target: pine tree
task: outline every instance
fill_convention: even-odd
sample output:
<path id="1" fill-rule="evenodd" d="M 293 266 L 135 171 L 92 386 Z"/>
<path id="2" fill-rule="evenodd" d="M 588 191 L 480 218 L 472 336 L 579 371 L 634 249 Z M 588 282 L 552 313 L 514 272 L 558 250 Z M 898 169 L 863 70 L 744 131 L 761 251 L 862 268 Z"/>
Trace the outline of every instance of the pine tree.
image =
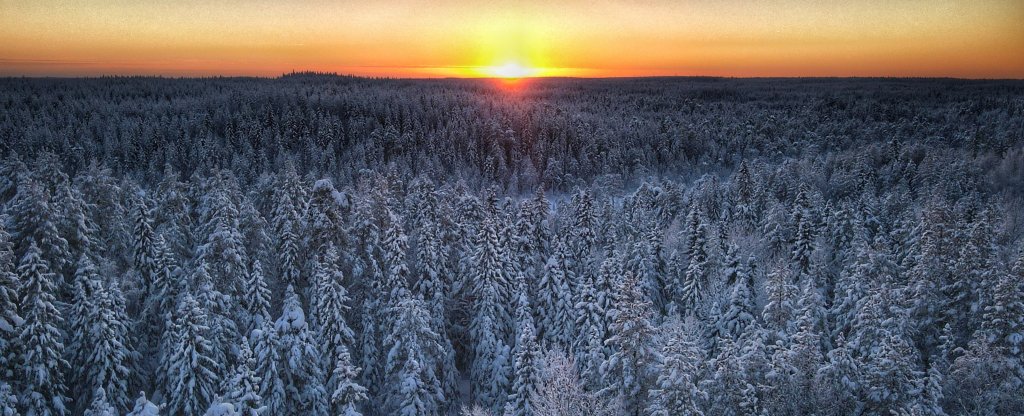
<path id="1" fill-rule="evenodd" d="M 757 212 L 754 199 L 756 191 L 747 160 L 743 159 L 735 175 L 733 180 L 735 192 L 735 203 L 734 205 L 736 216 L 747 231 L 751 231 L 756 223 Z"/>
<path id="2" fill-rule="evenodd" d="M 335 386 L 331 396 L 331 402 L 334 410 L 334 414 L 341 416 L 361 416 L 361 413 L 357 410 L 360 403 L 367 401 L 367 389 L 356 382 L 360 369 L 353 365 L 347 349 L 338 354 L 335 363 L 334 369 L 331 375 L 331 385 Z"/>
<path id="3" fill-rule="evenodd" d="M 379 404 L 378 398 L 382 376 L 381 340 L 386 320 L 385 290 L 383 286 L 383 276 L 377 261 L 371 256 L 367 274 L 369 282 L 364 292 L 360 326 L 360 351 L 363 371 L 362 376 L 362 385 L 367 388 L 371 408 Z"/>
<path id="4" fill-rule="evenodd" d="M 836 415 L 857 413 L 863 406 L 859 399 L 862 393 L 862 386 L 860 364 L 851 355 L 849 350 L 846 346 L 844 338 L 841 334 L 836 341 L 836 347 L 828 352 L 824 365 L 817 370 L 815 377 L 815 387 L 813 391 L 817 403 L 821 404 L 823 413 Z"/>
<path id="5" fill-rule="evenodd" d="M 473 255 L 473 278 L 471 282 L 472 293 L 478 298 L 474 306 L 476 313 L 489 315 L 495 325 L 496 335 L 503 340 L 509 339 L 512 332 L 511 316 L 506 308 L 511 304 L 511 287 L 513 276 L 509 266 L 511 261 L 505 248 L 499 241 L 496 225 L 493 218 L 488 217 L 483 221 L 477 241 L 477 246 Z M 571 307 L 571 303 L 566 306 Z"/>
<path id="6" fill-rule="evenodd" d="M 917 385 L 920 375 L 915 366 L 917 352 L 901 334 L 884 330 L 882 339 L 877 342 L 871 354 L 862 357 L 863 382 L 867 401 L 867 411 L 882 414 L 904 411 L 911 407 L 915 398 L 919 393 Z"/>
<path id="7" fill-rule="evenodd" d="M 415 298 L 405 298 L 393 308 L 392 315 L 396 317 L 391 331 L 384 341 L 384 345 L 390 345 L 385 364 L 385 385 L 391 387 L 386 392 L 385 408 L 391 413 L 402 413 L 414 409 L 422 414 L 438 413 L 439 405 L 443 400 L 441 385 L 436 373 L 434 361 L 438 359 L 441 348 L 438 334 L 431 329 L 429 313 L 422 300 Z"/>
<path id="8" fill-rule="evenodd" d="M 242 416 L 258 416 L 266 410 L 262 398 L 259 394 L 261 381 L 256 372 L 256 360 L 247 338 L 243 338 L 239 344 L 238 362 L 226 379 L 223 391 L 222 400 L 231 404 L 237 415 Z"/>
<path id="9" fill-rule="evenodd" d="M 93 398 L 90 405 L 84 410 L 84 416 L 117 416 L 120 414 L 107 401 L 105 392 L 101 387 L 91 394 Z"/>
<path id="10" fill-rule="evenodd" d="M 279 368 L 279 364 L 281 360 L 279 339 L 272 322 L 266 321 L 262 327 L 255 330 L 251 333 L 253 338 L 253 351 L 255 362 L 255 375 L 260 379 L 259 394 L 263 401 L 266 414 L 283 414 L 286 410 L 286 392 Z"/>
<path id="11" fill-rule="evenodd" d="M 8 232 L 10 232 L 16 255 L 24 256 L 31 245 L 36 245 L 40 252 L 39 256 L 48 263 L 48 267 L 59 279 L 53 283 L 59 288 L 64 281 L 63 273 L 72 260 L 68 242 L 60 233 L 57 227 L 57 222 L 60 217 L 49 192 L 44 185 L 31 178 L 25 177 L 20 181 L 17 194 L 8 209 Z"/>
<path id="12" fill-rule="evenodd" d="M 17 416 L 19 415 L 17 407 L 18 403 L 18 400 L 11 387 L 7 382 L 0 381 L 0 416 Z"/>
<path id="13" fill-rule="evenodd" d="M 943 389 L 943 375 L 935 365 L 931 365 L 923 382 L 924 385 L 920 397 L 914 405 L 910 409 L 909 413 L 914 416 L 947 416 L 941 404 L 944 398 Z"/>
<path id="14" fill-rule="evenodd" d="M 280 358 L 279 370 L 280 378 L 284 385 L 285 395 L 284 415 L 326 415 L 328 411 L 327 394 L 322 383 L 323 375 L 319 364 L 321 360 L 320 353 L 308 327 L 301 303 L 293 287 L 289 285 L 286 291 L 281 318 L 276 321 L 275 326 L 280 342 L 279 350 Z"/>
<path id="15" fill-rule="evenodd" d="M 595 231 L 596 221 L 593 210 L 593 199 L 589 191 L 584 190 L 573 196 L 574 208 L 573 222 L 571 230 L 573 235 L 571 241 L 572 245 L 573 257 L 581 268 L 580 272 L 585 271 L 582 268 L 588 261 L 590 254 L 594 247 L 597 236 Z"/>
<path id="16" fill-rule="evenodd" d="M 796 286 L 792 285 L 789 278 L 790 272 L 783 268 L 770 273 L 765 283 L 766 298 L 767 302 L 763 310 L 762 315 L 765 326 L 773 331 L 773 337 L 780 339 L 787 339 L 791 331 L 790 325 L 795 321 L 796 311 L 796 302 L 799 291 Z"/>
<path id="17" fill-rule="evenodd" d="M 439 312 L 444 313 L 443 307 L 448 297 L 449 289 L 448 285 L 451 273 L 448 267 L 448 256 L 443 243 L 443 232 L 432 215 L 424 214 L 423 228 L 419 230 L 416 253 L 418 276 L 414 285 L 414 291 L 430 305 L 435 308 L 440 308 Z M 443 314 L 438 316 L 443 318 Z"/>
<path id="18" fill-rule="evenodd" d="M 573 296 L 571 283 L 574 279 L 569 262 L 569 253 L 564 241 L 558 240 L 554 252 L 548 260 L 537 289 L 538 297 L 538 315 L 540 319 L 541 334 L 546 344 L 553 347 L 566 348 L 570 345 L 574 333 L 573 308 Z"/>
<path id="19" fill-rule="evenodd" d="M 203 415 L 206 410 L 215 397 L 215 391 L 219 381 L 218 376 L 221 372 L 221 363 L 213 360 L 215 346 L 207 336 L 211 329 L 206 325 L 207 317 L 197 301 L 187 293 L 182 300 L 177 316 L 176 347 L 170 358 L 168 382 L 168 405 L 170 413 L 184 415 Z"/>
<path id="20" fill-rule="evenodd" d="M 385 276 L 384 287 L 387 291 L 385 299 L 390 306 L 394 306 L 403 299 L 409 296 L 409 283 L 410 273 L 406 259 L 408 248 L 408 239 L 402 227 L 402 218 L 391 212 L 388 227 L 385 232 L 383 241 Z"/>
<path id="21" fill-rule="evenodd" d="M 494 322 L 494 314 L 478 313 L 470 323 L 470 334 L 473 345 L 473 357 L 470 375 L 474 388 L 473 393 L 476 401 L 486 408 L 494 410 L 500 409 L 507 394 L 506 389 L 510 380 L 508 370 L 510 355 L 509 349 Z M 492 304 L 496 304 L 491 291 L 481 295 L 477 302 Z"/>
<path id="22" fill-rule="evenodd" d="M 63 321 L 55 305 L 56 277 L 49 269 L 42 257 L 38 245 L 30 243 L 18 268 L 18 275 L 23 284 L 24 296 L 21 303 L 24 309 L 24 319 L 18 341 L 20 357 L 21 390 L 20 395 L 22 414 L 28 416 L 62 415 L 67 414 L 64 379 L 64 372 L 69 364 L 62 358 L 64 348 L 59 328 Z"/>
<path id="23" fill-rule="evenodd" d="M 814 220 L 811 216 L 810 207 L 806 188 L 802 185 L 794 201 L 794 207 L 791 216 L 791 223 L 795 228 L 794 238 L 792 244 L 791 257 L 792 261 L 795 266 L 795 278 L 798 279 L 802 276 L 806 276 L 810 271 L 810 262 L 815 237 Z"/>
<path id="24" fill-rule="evenodd" d="M 321 252 L 329 245 L 345 248 L 344 216 L 343 211 L 348 204 L 347 197 L 335 189 L 331 179 L 322 179 L 315 182 L 307 204 L 303 221 L 305 231 L 303 235 L 305 240 L 304 245 L 311 253 Z M 312 257 L 311 262 L 316 260 Z"/>
<path id="25" fill-rule="evenodd" d="M 691 415 L 703 415 L 701 403 L 708 399 L 708 395 L 700 386 L 703 370 L 700 365 L 705 361 L 704 351 L 699 345 L 693 321 L 687 322 L 685 326 L 675 317 L 663 324 L 661 337 L 660 358 L 655 364 L 655 372 L 658 376 L 649 392 L 649 401 L 646 408 L 646 413 L 655 416 L 667 416 L 680 414 Z"/>
<path id="26" fill-rule="evenodd" d="M 271 294 L 264 278 L 262 265 L 259 260 L 254 260 L 249 274 L 244 285 L 244 294 L 239 298 L 240 308 L 244 313 L 243 326 L 245 336 L 251 335 L 253 331 L 263 327 L 267 323 L 271 321 L 270 312 L 270 302 Z"/>
<path id="27" fill-rule="evenodd" d="M 593 279 L 586 275 L 579 287 L 579 292 L 574 310 L 575 326 L 577 333 L 572 345 L 572 349 L 575 353 L 577 363 L 581 365 L 583 377 L 587 379 L 599 374 L 600 365 L 606 360 L 603 342 L 607 337 L 607 329 L 605 325 L 606 311 L 602 310 L 598 301 Z"/>
<path id="28" fill-rule="evenodd" d="M 611 352 L 610 348 L 604 345 L 604 341 L 609 337 L 610 327 L 617 314 L 615 309 L 616 305 L 617 289 L 623 274 L 623 268 L 621 256 L 617 252 L 613 252 L 603 262 L 595 280 L 595 292 L 597 300 L 597 309 L 604 311 L 604 315 L 601 320 L 602 331 L 604 335 L 599 344 L 604 348 L 603 353 L 606 359 Z"/>
<path id="29" fill-rule="evenodd" d="M 423 415 L 433 413 L 424 400 L 430 395 L 430 389 L 422 379 L 422 372 L 420 364 L 416 358 L 417 354 L 412 349 L 412 347 L 407 346 L 404 355 L 409 358 L 405 359 L 401 368 L 397 374 L 397 395 L 395 396 L 398 401 L 394 414 L 405 416 Z"/>
<path id="30" fill-rule="evenodd" d="M 129 363 L 131 352 L 128 346 L 127 326 L 118 312 L 114 296 L 97 274 L 96 268 L 88 256 L 82 254 L 76 274 L 71 323 L 70 362 L 74 373 L 73 396 L 79 407 L 93 402 L 92 394 L 99 390 L 104 392 L 104 401 L 117 409 L 124 409 L 129 405 L 128 384 L 131 376 Z"/>
<path id="31" fill-rule="evenodd" d="M 723 332 L 735 340 L 739 338 L 747 328 L 755 319 L 753 312 L 753 296 L 749 284 L 749 280 L 745 277 L 738 277 L 732 285 L 729 299 L 729 303 L 724 313 L 720 316 L 720 320 L 718 326 Z"/>
<path id="32" fill-rule="evenodd" d="M 240 337 L 233 317 L 237 315 L 237 304 L 231 301 L 231 296 L 225 294 L 216 289 L 209 274 L 205 262 L 200 261 L 195 267 L 195 274 L 192 278 L 195 286 L 199 288 L 196 299 L 204 313 L 206 319 L 205 324 L 208 330 L 205 336 L 212 342 L 211 358 L 218 363 L 226 364 L 234 358 L 232 347 Z M 219 378 L 225 375 L 222 366 L 215 375 Z"/>
<path id="33" fill-rule="evenodd" d="M 340 284 L 344 279 L 342 272 L 337 268 L 338 253 L 330 243 L 323 257 L 316 268 L 315 279 L 318 286 L 316 303 L 315 326 L 317 337 L 326 368 L 331 368 L 336 355 L 342 348 L 346 349 L 354 345 L 354 333 L 348 326 L 345 316 L 349 309 L 348 304 L 349 300 L 348 291 Z M 327 385 L 328 391 L 333 391 L 333 386 Z"/>
<path id="34" fill-rule="evenodd" d="M 279 226 L 278 235 L 278 239 L 279 243 L 277 248 L 278 258 L 278 272 L 281 277 L 279 283 L 283 285 L 295 285 L 303 283 L 301 280 L 300 259 L 300 248 L 298 238 L 296 234 L 296 223 L 286 215 Z"/>
<path id="35" fill-rule="evenodd" d="M 626 257 L 628 261 L 625 268 L 629 270 L 640 278 L 645 294 L 655 307 L 655 311 L 662 315 L 667 313 L 670 303 L 674 303 L 675 289 L 680 286 L 677 282 L 668 282 L 672 279 L 668 276 L 666 263 L 662 255 L 662 235 L 656 229 L 652 228 L 641 232 L 639 240 L 634 243 L 631 250 Z"/>
<path id="36" fill-rule="evenodd" d="M 243 237 L 238 228 L 238 214 L 234 205 L 228 198 L 225 191 L 218 191 L 215 196 L 217 208 L 212 218 L 213 223 L 205 242 L 197 248 L 196 258 L 210 266 L 209 272 L 216 286 L 229 295 L 236 295 L 244 292 L 244 286 L 248 272 L 246 268 L 248 260 Z"/>
<path id="37" fill-rule="evenodd" d="M 149 401 L 143 391 L 138 399 L 137 399 L 133 408 L 126 416 L 160 416 L 163 407 L 155 404 Z"/>
<path id="38" fill-rule="evenodd" d="M 93 331 L 94 322 L 99 314 L 96 302 L 100 284 L 95 266 L 89 258 L 83 256 L 79 260 L 72 291 L 71 316 L 69 320 L 69 330 L 68 361 L 70 365 L 72 379 L 70 396 L 80 412 L 92 402 L 91 395 L 95 393 L 98 386 L 93 386 L 87 382 L 88 374 L 92 369 L 88 366 L 91 348 L 96 340 Z"/>
<path id="39" fill-rule="evenodd" d="M 942 288 L 949 300 L 945 308 L 945 321 L 950 323 L 959 340 L 963 342 L 972 336 L 975 329 L 982 324 L 983 305 L 985 301 L 985 287 L 991 282 L 996 281 L 994 235 L 987 211 L 980 213 L 969 226 L 961 241 L 953 268 L 957 276 Z"/>
<path id="40" fill-rule="evenodd" d="M 651 322 L 651 304 L 641 291 L 638 279 L 631 272 L 627 272 L 620 288 L 616 308 L 618 313 L 610 329 L 611 337 L 605 342 L 614 352 L 601 367 L 602 378 L 606 387 L 602 391 L 602 395 L 620 398 L 624 404 L 624 414 L 639 415 L 644 408 L 651 376 L 649 372 L 656 356 L 652 342 L 655 332 Z"/>
<path id="41" fill-rule="evenodd" d="M 709 257 L 707 244 L 707 229 L 703 219 L 697 212 L 696 208 L 692 208 L 687 218 L 689 232 L 687 244 L 687 254 L 688 262 L 683 275 L 683 282 L 675 296 L 684 310 L 697 312 L 708 289 Z"/>
<path id="42" fill-rule="evenodd" d="M 430 208 L 425 208 L 421 215 L 422 226 L 418 235 L 418 243 L 416 248 L 418 265 L 417 269 L 419 278 L 415 280 L 413 292 L 425 301 L 431 315 L 431 327 L 440 337 L 441 350 L 437 371 L 442 383 L 442 388 L 446 397 L 455 397 L 458 393 L 458 371 L 456 367 L 454 347 L 449 336 L 448 305 L 450 298 L 452 273 L 448 263 L 448 255 L 443 243 L 443 232 L 438 224 L 432 203 Z"/>
<path id="43" fill-rule="evenodd" d="M 157 270 L 157 254 L 155 246 L 155 234 L 151 219 L 152 215 L 145 196 L 139 195 L 132 211 L 133 229 L 132 235 L 133 253 L 133 264 L 143 278 L 143 290 L 147 297 L 154 289 Z"/>
<path id="44" fill-rule="evenodd" d="M 1024 282 L 1024 251 L 1018 257 L 1011 270 L 1000 274 L 991 291 L 991 301 L 984 307 L 984 322 L 982 327 L 992 344 L 1003 349 L 1015 364 L 1017 377 L 1024 382 Z"/>
<path id="45" fill-rule="evenodd" d="M 14 260 L 10 238 L 4 226 L 6 219 L 4 215 L 0 215 L 0 379 L 7 380 L 12 380 L 17 362 L 14 349 L 19 330 L 24 321 L 19 313 L 19 280 L 14 268 Z"/>
<path id="46" fill-rule="evenodd" d="M 517 304 L 516 315 L 518 323 L 518 337 L 513 353 L 513 381 L 507 405 L 511 412 L 512 416 L 533 416 L 532 398 L 536 395 L 540 382 L 540 348 L 537 342 L 533 321 L 533 313 L 530 304 L 525 280 L 520 273 L 517 284 Z"/>

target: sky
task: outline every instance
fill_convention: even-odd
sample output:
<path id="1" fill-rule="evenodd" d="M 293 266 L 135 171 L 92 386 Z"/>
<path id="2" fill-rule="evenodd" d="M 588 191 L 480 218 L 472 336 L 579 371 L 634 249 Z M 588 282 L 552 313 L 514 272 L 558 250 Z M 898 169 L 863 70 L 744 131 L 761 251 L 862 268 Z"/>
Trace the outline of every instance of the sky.
<path id="1" fill-rule="evenodd" d="M 989 78 L 1024 78 L 1024 0 L 798 0 L 554 1 L 480 1 L 210 0 L 0 0 L 0 76 L 76 76 L 123 75 L 205 76 L 220 75 L 276 76 L 291 71 L 318 71 L 386 77 L 571 76 L 586 77 L 692 75 L 743 77 L 857 76 L 891 76 Z"/>

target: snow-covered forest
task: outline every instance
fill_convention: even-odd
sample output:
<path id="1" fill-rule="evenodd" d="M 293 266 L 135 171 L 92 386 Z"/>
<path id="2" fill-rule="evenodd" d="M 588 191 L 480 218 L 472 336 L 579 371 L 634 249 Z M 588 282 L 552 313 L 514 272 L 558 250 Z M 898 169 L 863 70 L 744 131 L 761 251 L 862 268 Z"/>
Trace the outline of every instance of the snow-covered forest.
<path id="1" fill-rule="evenodd" d="M 516 415 L 1024 415 L 1024 83 L 1015 81 L 665 78 L 605 80 L 541 79 L 515 84 L 478 80 L 390 80 L 301 73 L 275 79 L 209 78 L 0 79 L 0 415 Z"/>

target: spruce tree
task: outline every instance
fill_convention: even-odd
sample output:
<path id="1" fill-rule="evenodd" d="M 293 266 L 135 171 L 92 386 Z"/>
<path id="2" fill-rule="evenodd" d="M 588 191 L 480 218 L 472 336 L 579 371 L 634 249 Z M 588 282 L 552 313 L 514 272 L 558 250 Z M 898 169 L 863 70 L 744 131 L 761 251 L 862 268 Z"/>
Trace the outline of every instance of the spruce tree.
<path id="1" fill-rule="evenodd" d="M 984 322 L 982 327 L 992 344 L 1003 349 L 1014 364 L 1017 375 L 1024 385 L 1024 282 L 1024 251 L 1018 257 L 1010 271 L 1001 273 L 998 277 L 990 293 L 991 300 L 984 308 Z"/>
<path id="2" fill-rule="evenodd" d="M 23 283 L 23 297 L 24 319 L 18 341 L 20 357 L 18 370 L 15 379 L 21 378 L 20 389 L 21 414 L 31 416 L 65 415 L 69 412 L 65 395 L 64 374 L 69 364 L 62 358 L 64 347 L 59 328 L 62 324 L 63 320 L 55 305 L 56 277 L 41 257 L 41 251 L 35 243 L 31 241 L 18 268 L 18 277 Z"/>
<path id="3" fill-rule="evenodd" d="M 147 399 L 145 394 L 143 391 L 136 401 L 134 406 L 130 412 L 128 412 L 126 416 L 160 416 L 163 406 L 158 406 Z"/>
<path id="4" fill-rule="evenodd" d="M 0 381 L 0 415 L 5 416 L 18 416 L 18 400 L 11 387 L 6 381 Z"/>
<path id="5" fill-rule="evenodd" d="M 152 223 L 152 216 L 147 199 L 143 194 L 136 198 L 132 213 L 133 230 L 132 234 L 133 256 L 133 264 L 142 276 L 143 282 L 143 292 L 148 296 L 154 289 L 157 270 L 157 254 L 155 246 L 155 234 Z"/>
<path id="6" fill-rule="evenodd" d="M 439 412 L 439 407 L 444 398 L 440 380 L 436 372 L 437 367 L 435 363 L 440 357 L 441 346 L 439 340 L 440 336 L 431 329 L 429 312 L 421 299 L 407 297 L 394 307 L 391 315 L 396 317 L 390 332 L 384 339 L 384 345 L 390 345 L 385 364 L 385 385 L 389 387 L 386 392 L 385 409 L 391 413 L 402 413 L 411 408 L 429 414 Z"/>
<path id="7" fill-rule="evenodd" d="M 99 388 L 91 395 L 93 398 L 90 405 L 85 410 L 83 416 L 118 416 L 119 414 L 107 400 L 106 395 L 103 389 Z"/>
<path id="8" fill-rule="evenodd" d="M 588 276 L 584 277 L 579 289 L 578 299 L 574 307 L 575 326 L 577 333 L 572 345 L 572 349 L 575 353 L 577 363 L 582 367 L 581 374 L 586 379 L 598 374 L 600 366 L 606 359 L 603 343 L 607 336 L 605 324 L 606 312 L 600 308 L 593 280 Z"/>
<path id="9" fill-rule="evenodd" d="M 280 342 L 279 351 L 280 357 L 279 370 L 280 378 L 284 385 L 285 401 L 282 415 L 326 415 L 328 411 L 327 394 L 322 383 L 323 377 L 320 352 L 308 325 L 300 300 L 290 284 L 286 291 L 281 317 L 275 322 L 275 329 Z"/>
<path id="10" fill-rule="evenodd" d="M 670 318 L 661 329 L 661 344 L 659 353 L 660 359 L 654 364 L 657 377 L 650 391 L 646 412 L 653 416 L 667 416 L 680 414 L 693 415 L 703 415 L 702 403 L 709 398 L 707 394 L 700 386 L 703 370 L 702 365 L 705 361 L 704 350 L 700 347 L 698 338 L 695 333 L 694 322 L 688 321 L 685 326 L 676 318 Z"/>
<path id="11" fill-rule="evenodd" d="M 525 279 L 520 275 L 517 284 L 517 300 L 516 315 L 518 323 L 518 335 L 513 354 L 513 380 L 507 404 L 513 416 L 533 416 L 533 411 L 532 399 L 536 396 L 540 383 L 540 363 L 542 359 L 536 337 L 533 321 L 533 313 L 530 304 Z"/>
<path id="12" fill-rule="evenodd" d="M 14 259 L 10 237 L 4 226 L 6 219 L 4 215 L 0 215 L 0 379 L 7 380 L 13 380 L 17 359 L 14 355 L 14 348 L 23 320 L 19 313 L 19 303 L 18 295 L 20 288 L 18 276 L 15 272 Z"/>
<path id="13" fill-rule="evenodd" d="M 810 271 L 811 256 L 815 237 L 814 220 L 811 215 L 809 202 L 806 188 L 802 186 L 797 195 L 794 202 L 794 207 L 791 216 L 791 223 L 795 227 L 795 231 L 792 244 L 791 259 L 795 267 L 795 273 L 796 279 L 807 275 Z"/>
<path id="14" fill-rule="evenodd" d="M 243 338 L 239 344 L 238 361 L 235 367 L 226 378 L 223 389 L 222 400 L 231 404 L 237 415 L 242 416 L 258 416 L 266 410 L 262 398 L 259 394 L 261 381 L 256 372 L 256 360 L 247 338 Z"/>
<path id="15" fill-rule="evenodd" d="M 242 326 L 244 336 L 250 336 L 254 330 L 261 328 L 268 322 L 270 322 L 270 306 L 271 294 L 264 278 L 262 265 L 259 260 L 255 260 L 247 277 L 245 284 L 243 295 L 239 298 L 240 308 L 243 312 Z"/>
<path id="16" fill-rule="evenodd" d="M 565 349 L 569 347 L 574 337 L 573 298 L 571 283 L 573 279 L 568 250 L 565 243 L 560 240 L 556 242 L 554 252 L 548 260 L 537 288 L 538 300 L 538 312 L 542 337 L 547 345 Z"/>
<path id="17" fill-rule="evenodd" d="M 130 366 L 130 350 L 126 323 L 117 311 L 118 307 L 112 291 L 97 274 L 96 267 L 88 257 L 83 254 L 76 272 L 71 328 L 70 359 L 74 375 L 72 389 L 77 406 L 83 406 L 94 401 L 92 394 L 98 391 L 104 391 L 104 400 L 116 409 L 125 409 L 129 405 L 128 386 L 131 377 Z"/>
<path id="18" fill-rule="evenodd" d="M 754 301 L 748 279 L 744 277 L 738 277 L 732 285 L 729 299 L 729 303 L 725 311 L 720 317 L 718 327 L 726 334 L 735 340 L 745 331 L 748 325 L 755 320 L 753 313 Z"/>
<path id="19" fill-rule="evenodd" d="M 367 400 L 367 390 L 357 382 L 360 369 L 353 364 L 347 349 L 337 354 L 329 385 L 335 386 L 331 396 L 331 402 L 334 414 L 341 416 L 362 416 L 358 409 L 361 403 Z"/>
<path id="20" fill-rule="evenodd" d="M 652 305 L 643 294 L 637 277 L 627 271 L 619 291 L 616 308 L 618 313 L 610 329 L 611 337 L 605 342 L 614 352 L 601 367 L 602 378 L 605 385 L 601 395 L 619 398 L 623 403 L 624 414 L 639 415 L 644 410 L 651 379 L 650 370 L 656 356 L 652 341 L 656 333 L 651 323 Z"/>
<path id="21" fill-rule="evenodd" d="M 682 284 L 679 288 L 679 293 L 675 295 L 684 310 L 698 312 L 708 289 L 709 282 L 708 275 L 710 271 L 709 261 L 707 228 L 702 217 L 697 213 L 696 208 L 692 208 L 687 218 L 689 232 L 687 243 L 687 254 L 688 262 L 684 271 Z"/>
<path id="22" fill-rule="evenodd" d="M 175 349 L 169 359 L 168 394 L 168 409 L 170 413 L 191 416 L 203 415 L 216 396 L 216 389 L 220 381 L 217 375 L 222 372 L 221 363 L 214 360 L 215 347 L 208 337 L 210 329 L 206 324 L 207 317 L 205 312 L 191 295 L 186 294 L 182 300 L 177 316 Z"/>
<path id="23" fill-rule="evenodd" d="M 286 410 L 286 392 L 279 368 L 281 359 L 279 338 L 272 322 L 266 321 L 264 325 L 251 333 L 253 338 L 253 352 L 255 363 L 255 374 L 260 383 L 258 391 L 265 407 L 265 414 L 283 414 Z"/>

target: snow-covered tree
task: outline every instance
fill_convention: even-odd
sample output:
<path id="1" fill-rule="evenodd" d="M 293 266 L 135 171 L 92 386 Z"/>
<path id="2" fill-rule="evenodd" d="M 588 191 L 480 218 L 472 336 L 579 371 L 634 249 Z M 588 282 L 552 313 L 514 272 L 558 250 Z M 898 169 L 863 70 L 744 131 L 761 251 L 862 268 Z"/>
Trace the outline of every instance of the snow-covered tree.
<path id="1" fill-rule="evenodd" d="M 623 403 L 623 414 L 640 415 L 646 405 L 648 392 L 652 379 L 651 368 L 657 356 L 653 343 L 655 330 L 651 322 L 652 306 L 642 292 L 638 278 L 630 272 L 626 272 L 616 302 L 617 315 L 610 328 L 611 337 L 604 342 L 614 351 L 609 358 L 601 367 L 602 380 L 605 386 L 601 393 L 607 397 L 615 397 Z"/>
<path id="2" fill-rule="evenodd" d="M 216 392 L 223 364 L 214 359 L 215 347 L 209 336 L 210 329 L 206 324 L 208 320 L 205 312 L 195 298 L 187 293 L 182 300 L 177 315 L 175 349 L 169 359 L 168 392 L 168 411 L 173 414 L 190 415 L 203 415 L 216 396 Z"/>
<path id="3" fill-rule="evenodd" d="M 143 391 L 136 401 L 131 411 L 126 414 L 126 416 L 159 416 L 163 407 L 155 404 L 147 399 L 145 394 Z"/>
<path id="4" fill-rule="evenodd" d="M 440 348 L 439 335 L 431 329 L 430 316 L 423 301 L 417 298 L 406 298 L 393 308 L 392 314 L 396 319 L 389 334 L 385 339 L 385 345 L 390 345 L 385 364 L 386 408 L 390 413 L 401 413 L 413 410 L 422 413 L 436 413 L 444 399 L 434 363 L 439 357 Z"/>
<path id="5" fill-rule="evenodd" d="M 64 373 L 69 366 L 63 357 L 64 347 L 60 330 L 63 320 L 56 306 L 56 277 L 49 269 L 46 262 L 40 257 L 42 253 L 36 244 L 30 243 L 18 268 L 18 277 L 23 283 L 23 294 L 22 302 L 24 321 L 20 328 L 20 333 L 18 341 L 19 363 L 15 379 L 19 379 L 21 411 L 22 415 L 37 416 L 64 415 L 68 413 Z"/>
<path id="6" fill-rule="evenodd" d="M 80 410 L 94 401 L 92 394 L 102 390 L 104 394 L 104 402 L 116 409 L 125 409 L 129 405 L 128 386 L 131 377 L 129 363 L 131 352 L 128 347 L 127 325 L 116 312 L 117 306 L 111 292 L 97 273 L 97 269 L 88 256 L 82 255 L 78 263 L 73 292 L 72 315 L 70 321 L 69 361 L 72 367 L 74 400 Z"/>
<path id="7" fill-rule="evenodd" d="M 236 415 L 243 416 L 258 416 L 264 412 L 266 408 L 259 394 L 260 388 L 260 379 L 256 374 L 256 360 L 247 338 L 243 338 L 239 344 L 239 350 L 238 361 L 236 365 L 226 378 L 222 390 L 222 401 L 231 404 Z"/>
<path id="8" fill-rule="evenodd" d="M 335 365 L 330 378 L 330 384 L 334 386 L 331 398 L 334 414 L 341 416 L 362 416 L 358 410 L 361 403 L 367 400 L 367 390 L 357 382 L 360 369 L 354 365 L 347 350 L 343 350 L 336 355 Z"/>
<path id="9" fill-rule="evenodd" d="M 118 416 L 119 414 L 107 400 L 106 395 L 103 389 L 99 388 L 91 395 L 93 398 L 90 405 L 84 410 L 84 416 Z"/>
<path id="10" fill-rule="evenodd" d="M 554 252 L 547 261 L 537 289 L 538 298 L 537 303 L 538 314 L 540 321 L 540 333 L 546 344 L 552 347 L 568 348 L 574 337 L 573 298 L 572 283 L 575 279 L 572 273 L 570 253 L 565 243 L 560 240 L 555 245 Z"/>
<path id="11" fill-rule="evenodd" d="M 585 389 L 580 379 L 575 362 L 571 357 L 559 350 L 548 350 L 543 359 L 541 365 L 540 384 L 531 400 L 533 415 L 538 416 L 554 416 L 573 415 L 606 416 L 622 414 L 617 399 L 608 397 Z"/>
<path id="12" fill-rule="evenodd" d="M 242 326 L 243 334 L 247 336 L 251 335 L 253 331 L 262 327 L 271 320 L 270 313 L 270 304 L 271 298 L 270 291 L 264 278 L 262 265 L 260 261 L 256 259 L 253 263 L 244 285 L 243 295 L 239 298 L 240 308 L 243 313 Z"/>
<path id="13" fill-rule="evenodd" d="M 506 409 L 510 409 L 513 416 L 533 416 L 532 398 L 536 396 L 540 381 L 541 352 L 536 336 L 533 318 L 533 314 L 528 295 L 525 279 L 521 275 L 517 280 L 517 293 L 516 318 L 518 323 L 517 330 L 517 338 L 513 353 L 513 380 Z"/>
<path id="14" fill-rule="evenodd" d="M 14 356 L 14 346 L 19 335 L 19 328 L 22 324 L 23 320 L 19 313 L 19 300 L 18 295 L 20 288 L 18 276 L 15 272 L 14 257 L 9 235 L 6 231 L 4 225 L 6 219 L 0 214 L 0 378 L 7 380 L 12 380 L 18 358 Z"/>
<path id="15" fill-rule="evenodd" d="M 710 269 L 709 260 L 707 227 L 702 216 L 693 208 L 689 213 L 687 219 L 688 230 L 686 252 L 688 261 L 685 268 L 682 272 L 682 281 L 675 296 L 683 310 L 697 312 L 708 290 Z"/>
<path id="16" fill-rule="evenodd" d="M 321 360 L 320 352 L 308 325 L 300 300 L 290 284 L 286 291 L 281 315 L 275 323 L 275 328 L 279 342 L 279 353 L 280 361 L 278 365 L 279 375 L 284 387 L 285 401 L 282 415 L 326 415 L 328 411 L 328 398 L 323 383 L 323 371 L 320 366 Z"/>
<path id="17" fill-rule="evenodd" d="M 679 414 L 696 415 L 704 415 L 701 404 L 708 399 L 707 393 L 700 387 L 703 370 L 702 366 L 705 361 L 704 351 L 699 344 L 699 338 L 693 320 L 688 321 L 684 324 L 674 317 L 662 325 L 659 357 L 654 370 L 657 375 L 654 385 L 649 391 L 649 401 L 646 408 L 647 415 L 666 416 Z"/>
<path id="18" fill-rule="evenodd" d="M 286 410 L 286 392 L 284 383 L 281 377 L 280 366 L 280 343 L 278 335 L 274 328 L 273 323 L 268 321 L 262 327 L 255 330 L 251 333 L 253 340 L 253 352 L 255 363 L 255 375 L 260 379 L 259 393 L 265 408 L 265 413 L 274 414 L 283 414 Z"/>

